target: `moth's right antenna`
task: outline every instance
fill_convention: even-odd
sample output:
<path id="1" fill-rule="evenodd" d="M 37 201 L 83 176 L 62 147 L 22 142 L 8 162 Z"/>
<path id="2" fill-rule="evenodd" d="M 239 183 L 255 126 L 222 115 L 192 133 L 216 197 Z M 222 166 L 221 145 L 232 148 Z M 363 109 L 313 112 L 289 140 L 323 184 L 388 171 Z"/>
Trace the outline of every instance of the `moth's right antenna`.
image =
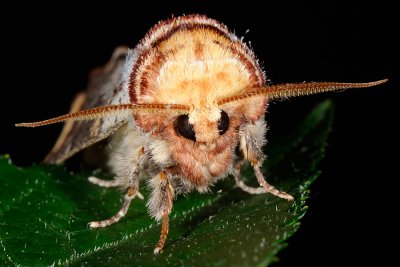
<path id="1" fill-rule="evenodd" d="M 288 99 L 286 98 L 301 96 L 333 91 L 337 91 L 354 88 L 366 88 L 379 85 L 388 81 L 386 79 L 365 83 L 351 83 L 329 82 L 317 82 L 299 83 L 281 84 L 269 86 L 258 88 L 254 88 L 254 90 L 244 93 L 221 99 L 216 104 L 221 105 L 232 102 L 243 100 L 251 97 L 260 96 L 264 96 L 268 98 L 268 100 L 281 99 Z"/>

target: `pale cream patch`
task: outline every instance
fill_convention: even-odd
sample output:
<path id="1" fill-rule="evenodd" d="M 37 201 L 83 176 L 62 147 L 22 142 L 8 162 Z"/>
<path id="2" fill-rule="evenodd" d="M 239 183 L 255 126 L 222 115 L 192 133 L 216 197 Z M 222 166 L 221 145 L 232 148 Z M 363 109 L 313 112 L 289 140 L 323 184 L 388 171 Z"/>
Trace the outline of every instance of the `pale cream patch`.
<path id="1" fill-rule="evenodd" d="M 237 59 L 228 58 L 228 59 L 193 61 L 168 61 L 161 68 L 155 84 L 157 89 L 157 94 L 153 95 L 154 101 L 158 103 L 185 104 L 190 103 L 195 108 L 199 108 L 212 107 L 217 99 L 237 94 L 244 90 L 250 83 L 250 75 L 243 66 L 243 64 Z"/>
<path id="2" fill-rule="evenodd" d="M 190 112 L 189 117 L 189 122 L 192 124 L 208 120 L 208 121 L 215 122 L 219 120 L 221 116 L 221 110 L 215 105 L 207 105 L 206 107 L 200 108 L 195 108 Z"/>
<path id="3" fill-rule="evenodd" d="M 153 138 L 150 143 L 149 141 L 148 148 L 149 150 L 152 158 L 156 163 L 161 165 L 163 166 L 171 162 L 172 157 L 171 156 L 171 151 L 169 145 L 166 141 Z"/>

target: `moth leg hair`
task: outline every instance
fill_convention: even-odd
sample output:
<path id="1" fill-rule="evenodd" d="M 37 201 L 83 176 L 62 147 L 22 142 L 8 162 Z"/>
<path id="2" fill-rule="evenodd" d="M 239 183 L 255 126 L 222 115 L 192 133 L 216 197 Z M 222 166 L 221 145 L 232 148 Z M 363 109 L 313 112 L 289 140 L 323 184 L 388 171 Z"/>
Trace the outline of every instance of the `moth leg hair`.
<path id="1" fill-rule="evenodd" d="M 126 194 L 125 194 L 123 203 L 120 209 L 117 214 L 108 219 L 100 221 L 95 221 L 91 222 L 88 224 L 90 228 L 94 229 L 95 228 L 103 228 L 118 222 L 121 218 L 125 216 L 129 208 L 131 201 L 136 197 L 134 196 L 138 195 L 138 191 L 137 189 L 133 187 L 129 187 L 127 190 Z"/>
<path id="2" fill-rule="evenodd" d="M 116 148 L 113 154 L 112 160 L 109 163 L 112 168 L 113 172 L 118 175 L 112 180 L 108 181 L 96 178 L 97 177 L 89 177 L 89 181 L 95 184 L 106 187 L 115 185 L 120 187 L 126 191 L 122 205 L 118 213 L 108 219 L 101 221 L 90 222 L 88 227 L 93 228 L 105 227 L 117 222 L 126 215 L 131 202 L 136 196 L 141 199 L 143 199 L 143 195 L 139 191 L 139 176 L 141 167 L 146 158 L 143 147 L 135 143 L 138 139 L 135 134 L 127 135 L 126 132 L 129 128 L 125 127 L 115 134 L 111 143 Z"/>
<path id="3" fill-rule="evenodd" d="M 161 171 L 158 175 L 154 176 L 149 182 L 149 184 L 152 189 L 151 196 L 147 204 L 149 208 L 150 212 L 153 217 L 158 220 L 162 220 L 162 224 L 160 237 L 158 242 L 155 247 L 154 254 L 158 254 L 163 248 L 168 235 L 169 227 L 169 214 L 171 213 L 173 204 L 173 200 L 175 193 L 171 183 L 172 175 L 165 171 Z"/>
<path id="4" fill-rule="evenodd" d="M 261 163 L 259 162 L 255 162 L 257 163 L 253 164 L 253 168 L 255 172 L 256 177 L 259 183 L 267 192 L 279 197 L 285 199 L 289 201 L 293 201 L 294 199 L 294 197 L 287 193 L 282 191 L 277 190 L 274 186 L 270 185 L 265 179 L 263 175 L 260 166 L 261 168 Z"/>
<path id="5" fill-rule="evenodd" d="M 90 176 L 89 178 L 88 176 L 88 181 L 94 184 L 99 186 L 108 188 L 111 187 L 117 187 L 122 185 L 121 181 L 117 179 L 110 180 L 106 180 L 98 178 L 94 176 Z"/>
<path id="6" fill-rule="evenodd" d="M 144 146 L 139 151 L 136 160 L 140 163 L 133 161 L 128 161 L 131 166 L 129 169 L 129 165 L 125 163 L 122 167 L 129 170 L 127 172 L 116 169 L 115 171 L 119 171 L 120 175 L 111 180 L 107 180 L 98 178 L 94 176 L 88 177 L 88 181 L 96 185 L 103 187 L 109 188 L 111 187 L 134 188 L 138 189 L 139 187 L 138 181 L 140 165 L 143 163 L 139 160 L 143 157 L 144 151 Z M 137 190 L 137 195 L 140 199 L 144 199 L 143 195 Z M 120 161 L 123 161 L 121 157 Z M 114 168 L 116 168 L 115 165 L 114 163 Z M 122 168 L 117 165 L 120 169 Z M 123 173 L 123 175 L 120 174 Z"/>
<path id="7" fill-rule="evenodd" d="M 274 186 L 270 185 L 265 179 L 261 170 L 262 163 L 265 157 L 262 151 L 262 148 L 266 141 L 265 137 L 266 129 L 264 118 L 259 119 L 254 124 L 250 123 L 244 124 L 239 131 L 240 139 L 240 149 L 244 156 L 244 158 L 250 162 L 253 168 L 260 187 L 256 188 L 245 185 L 243 181 L 240 178 L 240 163 L 239 168 L 235 168 L 234 173 L 235 180 L 237 185 L 243 190 L 248 193 L 253 194 L 270 193 L 281 198 L 285 199 L 289 201 L 293 201 L 294 197 L 282 191 L 277 190 Z"/>
<path id="8" fill-rule="evenodd" d="M 118 187 L 123 185 L 124 184 L 120 179 L 106 180 L 98 178 L 94 176 L 90 176 L 88 179 L 88 181 L 96 185 L 107 188 L 114 187 Z M 136 195 L 137 197 L 143 200 L 144 198 L 144 196 L 138 191 L 137 190 Z"/>
<path id="9" fill-rule="evenodd" d="M 250 194 L 263 194 L 269 192 L 263 187 L 254 187 L 246 185 L 243 180 L 241 180 L 240 170 L 243 165 L 244 165 L 244 161 L 239 161 L 241 162 L 236 163 L 233 170 L 233 175 L 237 186 L 243 190 L 244 191 Z"/>

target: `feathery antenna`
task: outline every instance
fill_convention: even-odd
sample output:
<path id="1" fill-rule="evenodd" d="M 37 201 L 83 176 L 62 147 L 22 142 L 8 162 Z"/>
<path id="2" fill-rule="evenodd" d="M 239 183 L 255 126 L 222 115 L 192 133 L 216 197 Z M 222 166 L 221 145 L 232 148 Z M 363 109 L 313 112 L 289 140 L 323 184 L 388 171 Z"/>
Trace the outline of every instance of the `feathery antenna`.
<path id="1" fill-rule="evenodd" d="M 280 99 L 285 99 L 291 97 L 307 95 L 316 94 L 325 92 L 336 91 L 353 88 L 365 88 L 375 86 L 387 82 L 387 79 L 365 83 L 349 83 L 327 82 L 318 82 L 298 83 L 288 84 L 274 85 L 260 88 L 256 88 L 255 90 L 242 94 L 236 95 L 222 99 L 216 102 L 219 106 L 230 102 L 242 100 L 249 98 L 249 97 L 260 96 L 265 95 L 269 100 Z"/>
<path id="2" fill-rule="evenodd" d="M 46 120 L 36 122 L 26 123 L 21 123 L 14 125 L 17 127 L 37 127 L 66 121 L 70 120 L 74 121 L 83 120 L 93 120 L 103 118 L 112 115 L 123 115 L 127 116 L 130 114 L 139 114 L 157 112 L 162 112 L 171 111 L 176 112 L 179 114 L 189 113 L 188 112 L 190 108 L 186 105 L 172 104 L 123 104 L 119 105 L 114 105 L 95 108 L 80 111 L 64 115 Z"/>

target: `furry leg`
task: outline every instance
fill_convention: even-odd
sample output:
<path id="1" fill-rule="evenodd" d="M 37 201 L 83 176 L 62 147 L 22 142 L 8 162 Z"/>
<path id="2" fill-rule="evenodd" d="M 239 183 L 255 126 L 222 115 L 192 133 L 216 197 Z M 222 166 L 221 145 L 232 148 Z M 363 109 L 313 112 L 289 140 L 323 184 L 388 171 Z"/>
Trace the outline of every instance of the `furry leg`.
<path id="1" fill-rule="evenodd" d="M 257 121 L 253 124 L 249 123 L 242 126 L 240 132 L 240 150 L 242 151 L 244 158 L 250 162 L 253 167 L 256 177 L 261 187 L 262 188 L 256 188 L 250 187 L 246 185 L 240 180 L 240 163 L 238 164 L 239 168 L 235 168 L 234 174 L 235 178 L 236 184 L 245 191 L 254 194 L 269 193 L 293 202 L 294 198 L 292 196 L 284 192 L 278 190 L 274 187 L 266 182 L 261 170 L 261 166 L 263 161 L 265 157 L 262 151 L 262 147 L 266 142 L 265 138 L 266 126 L 263 118 Z"/>
<path id="2" fill-rule="evenodd" d="M 117 179 L 110 180 L 106 180 L 102 179 L 92 176 L 91 175 L 88 179 L 88 181 L 94 184 L 99 186 L 108 188 L 111 187 L 116 187 L 121 185 L 121 181 Z"/>
<path id="3" fill-rule="evenodd" d="M 240 175 L 240 168 L 242 164 L 242 162 L 239 163 L 235 165 L 233 176 L 234 174 L 236 185 L 244 191 L 251 194 L 257 194 L 270 193 L 279 197 L 289 200 L 289 201 L 293 201 L 294 199 L 292 196 L 284 192 L 280 191 L 276 189 L 271 185 L 266 182 L 260 169 L 260 164 L 257 163 L 257 164 L 253 166 L 257 179 L 260 185 L 260 187 L 254 187 L 248 186 L 241 180 Z"/>
<path id="4" fill-rule="evenodd" d="M 244 191 L 251 194 L 261 194 L 269 192 L 263 187 L 255 187 L 247 186 L 241 179 L 240 172 L 240 168 L 242 164 L 238 163 L 234 168 L 234 170 L 233 175 L 235 179 L 236 185 Z"/>
<path id="5" fill-rule="evenodd" d="M 265 190 L 265 191 L 281 198 L 285 199 L 289 201 L 293 201 L 294 200 L 293 196 L 290 195 L 282 191 L 277 190 L 275 187 L 267 183 L 261 171 L 260 165 L 262 165 L 258 162 L 253 165 L 253 169 L 254 169 L 256 177 L 261 187 L 262 186 Z"/>
<path id="6" fill-rule="evenodd" d="M 129 208 L 131 202 L 135 197 L 137 195 L 143 197 L 135 188 L 128 188 L 127 193 L 125 194 L 123 203 L 120 209 L 117 214 L 116 214 L 110 218 L 102 221 L 95 221 L 91 222 L 88 224 L 90 228 L 100 228 L 108 226 L 117 222 L 123 217 L 125 216 Z"/>
<path id="7" fill-rule="evenodd" d="M 165 241 L 166 241 L 169 229 L 169 214 L 167 211 L 163 211 L 162 225 L 160 238 L 153 252 L 154 254 L 158 254 L 162 249 L 164 247 Z"/>
<path id="8" fill-rule="evenodd" d="M 122 186 L 124 182 L 124 181 L 119 179 L 107 180 L 102 179 L 92 176 L 91 176 L 88 178 L 89 182 L 90 182 L 96 185 L 107 188 L 114 187 Z M 144 198 L 142 194 L 137 190 L 136 191 L 136 196 L 141 199 L 143 200 Z M 137 187 L 138 186 L 134 186 L 130 185 L 131 188 Z"/>
<path id="9" fill-rule="evenodd" d="M 174 190 L 168 179 L 168 175 L 166 172 L 162 171 L 159 175 L 153 178 L 151 182 L 153 189 L 152 195 L 148 204 L 150 208 L 150 211 L 153 215 L 158 220 L 162 219 L 162 225 L 160 237 L 158 242 L 153 252 L 154 254 L 158 254 L 163 248 L 168 235 L 169 227 L 169 215 L 172 209 L 174 194 Z"/>

